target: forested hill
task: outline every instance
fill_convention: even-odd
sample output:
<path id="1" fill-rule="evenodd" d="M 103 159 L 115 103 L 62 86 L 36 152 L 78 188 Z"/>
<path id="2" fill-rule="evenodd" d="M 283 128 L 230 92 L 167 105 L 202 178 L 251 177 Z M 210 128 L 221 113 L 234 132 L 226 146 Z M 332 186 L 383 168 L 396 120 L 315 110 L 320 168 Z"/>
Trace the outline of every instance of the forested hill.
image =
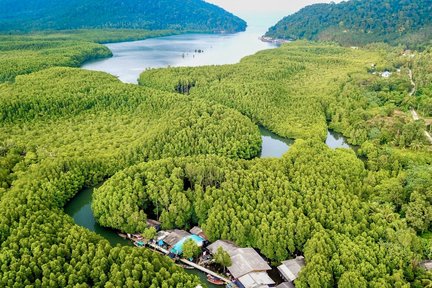
<path id="1" fill-rule="evenodd" d="M 84 28 L 110 28 L 155 29 L 189 30 L 198 31 L 232 32 L 245 30 L 247 24 L 243 20 L 226 11 L 219 7 L 201 0 L 67 0 L 0 0 L 0 31 L 23 31 L 46 30 L 58 30 Z"/>
<path id="2" fill-rule="evenodd" d="M 294 14 L 286 17 L 270 28 L 266 35 L 273 38 L 294 39 L 304 38 L 311 40 L 334 40 L 348 44 L 362 44 L 380 41 L 395 43 L 412 44 L 432 40 L 432 0 L 352 0 L 336 4 L 317 4 L 306 7 Z"/>

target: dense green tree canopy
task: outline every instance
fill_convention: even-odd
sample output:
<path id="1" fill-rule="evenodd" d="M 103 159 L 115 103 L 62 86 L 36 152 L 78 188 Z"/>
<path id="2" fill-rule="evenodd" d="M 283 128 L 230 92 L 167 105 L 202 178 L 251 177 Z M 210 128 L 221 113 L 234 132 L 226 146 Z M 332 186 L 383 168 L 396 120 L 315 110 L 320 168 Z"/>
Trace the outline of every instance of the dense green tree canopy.
<path id="1" fill-rule="evenodd" d="M 216 101 L 239 111 L 278 134 L 289 138 L 312 138 L 325 139 L 327 135 L 327 126 L 330 119 L 330 127 L 346 135 L 351 143 L 358 145 L 369 139 L 379 140 L 381 144 L 390 143 L 400 147 L 421 146 L 427 143 L 423 135 L 424 125 L 421 121 L 414 123 L 406 113 L 399 113 L 409 107 L 408 93 L 412 89 L 408 75 L 409 58 L 400 56 L 400 49 L 393 49 L 384 45 L 372 45 L 365 49 L 348 49 L 335 45 L 297 41 L 285 45 L 278 49 L 260 52 L 255 56 L 246 58 L 236 65 L 213 66 L 194 68 L 174 68 L 149 70 L 141 74 L 139 82 L 143 86 L 183 93 L 186 86 L 189 96 Z M 387 70 L 392 71 L 393 75 L 389 78 L 380 77 L 379 73 Z"/>
<path id="2" fill-rule="evenodd" d="M 291 138 L 312 138 L 325 139 L 327 132 L 325 110 L 347 78 L 347 74 L 357 71 L 364 71 L 370 61 L 380 61 L 380 55 L 371 51 L 351 51 L 335 45 L 324 45 L 299 42 L 290 44 L 279 49 L 260 52 L 255 56 L 243 59 L 240 64 L 219 66 L 213 66 L 194 68 L 175 68 L 150 70 L 141 74 L 139 82 L 144 86 L 171 91 L 178 91 L 180 87 L 194 84 L 190 92 L 190 96 L 213 100 L 240 111 L 252 119 L 280 135 Z"/>
<path id="3" fill-rule="evenodd" d="M 191 258 L 193 258 L 201 254 L 202 250 L 201 247 L 198 246 L 194 240 L 190 239 L 189 239 L 184 242 L 182 247 L 183 251 L 182 256 L 188 259 Z"/>
<path id="4" fill-rule="evenodd" d="M 184 156 L 202 154 L 231 155 L 232 159 L 254 157 L 259 153 L 261 141 L 258 128 L 248 119 L 236 111 L 223 106 L 188 97 L 121 83 L 114 77 L 106 74 L 70 68 L 53 68 L 17 78 L 14 83 L 0 85 L 0 144 L 0 157 L 2 165 L 0 172 L 0 231 L 1 255 L 0 287 L 21 287 L 26 285 L 71 287 L 77 285 L 104 287 L 136 286 L 141 287 L 194 287 L 199 283 L 197 278 L 185 274 L 167 259 L 148 251 L 142 252 L 129 247 L 113 248 L 99 236 L 75 225 L 61 209 L 83 187 L 97 184 L 121 169 L 142 161 L 173 156 Z"/>
<path id="5" fill-rule="evenodd" d="M 227 31 L 232 32 L 245 30 L 246 25 L 244 21 L 219 7 L 201 0 L 129 0 L 125 1 L 107 0 L 75 0 L 71 1 L 59 0 L 0 0 L 0 31 L 35 30 L 57 30 L 91 28 L 112 28 L 147 29 L 151 30 L 162 29 L 189 31 L 199 31 L 214 32 Z"/>
<path id="6" fill-rule="evenodd" d="M 414 105 L 426 115 L 429 96 L 429 50 L 413 57 L 404 55 L 401 50 L 383 45 L 373 45 L 359 49 L 344 48 L 333 44 L 298 42 L 246 58 L 240 64 L 195 68 L 178 68 L 148 71 L 141 76 L 141 86 L 125 84 L 104 73 L 55 66 L 76 66 L 89 57 L 106 55 L 110 51 L 89 41 L 122 37 L 122 33 L 105 31 L 97 40 L 93 31 L 81 31 L 46 35 L 2 36 L 1 49 L 8 55 L 0 65 L 9 67 L 0 87 L 0 287 L 68 287 L 81 286 L 110 287 L 196 287 L 199 279 L 184 273 L 167 259 L 147 250 L 112 246 L 98 235 L 76 225 L 62 210 L 65 204 L 82 189 L 106 181 L 94 194 L 93 211 L 100 224 L 127 232 L 136 232 L 154 235 L 154 231 L 145 230 L 147 215 L 160 219 L 164 228 L 187 228 L 199 224 L 211 240 L 228 239 L 241 246 L 255 247 L 275 264 L 296 254 L 303 254 L 308 262 L 296 283 L 297 287 L 327 287 L 351 285 L 357 287 L 420 287 L 431 281 L 432 276 L 419 268 L 419 261 L 432 257 L 430 235 L 432 221 L 430 180 L 432 153 L 424 137 L 425 120 L 413 121 L 409 116 L 409 108 Z M 255 159 L 259 153 L 261 141 L 256 122 L 280 134 L 298 139 L 282 159 Z M 357 150 L 330 149 L 323 143 L 328 126 L 344 134 L 350 142 L 358 145 Z M 408 76 L 411 67 L 418 88 L 415 96 L 410 96 L 413 87 Z M 47 58 L 47 66 L 33 64 L 31 55 L 41 63 Z M 383 71 L 393 72 L 390 78 L 380 77 Z M 8 66 L 7 58 L 20 65 Z M 19 63 L 19 55 L 29 55 Z"/>
<path id="7" fill-rule="evenodd" d="M 287 153 L 295 164 L 307 154 L 310 158 L 300 167 L 282 168 L 276 161 L 262 160 L 225 169 L 242 172 L 231 179 L 221 172 L 211 174 L 221 175 L 215 186 L 193 185 L 184 163 L 173 160 L 181 169 L 165 175 L 173 183 L 163 191 L 170 191 L 172 198 L 162 196 L 165 202 L 161 203 L 152 195 L 153 187 L 160 187 L 144 176 L 146 183 L 137 187 L 144 192 L 137 199 L 151 199 L 137 204 L 126 204 L 145 214 L 156 208 L 167 227 L 188 226 L 199 223 L 212 239 L 230 239 L 242 246 L 254 246 L 270 259 L 283 260 L 298 251 L 302 251 L 309 262 L 302 278 L 296 283 L 302 287 L 330 287 L 351 277 L 358 287 L 368 282 L 373 287 L 382 287 L 383 282 L 395 287 L 406 281 L 421 285 L 423 274 L 416 269 L 394 265 L 394 256 L 411 258 L 424 247 L 423 256 L 428 255 L 430 241 L 417 239 L 412 229 L 420 233 L 430 230 L 430 188 L 427 181 L 417 181 L 419 186 L 413 191 L 413 178 L 428 174 L 432 160 L 430 147 L 424 136 L 425 122 L 412 120 L 409 109 L 418 100 L 410 94 L 413 89 L 408 70 L 416 64 L 415 79 L 422 79 L 428 68 L 427 50 L 422 53 L 422 58 L 416 58 L 404 53 L 402 49 L 376 44 L 361 48 L 344 48 L 330 44 L 309 43 L 296 41 L 271 51 L 264 51 L 242 60 L 240 64 L 214 67 L 158 69 L 144 72 L 140 78 L 140 85 L 215 101 L 238 110 L 252 119 L 281 135 L 297 138 L 324 138 L 327 126 L 343 133 L 352 144 L 361 145 L 357 151 L 368 168 L 358 175 L 361 182 L 356 182 L 353 177 L 343 189 L 331 171 L 319 166 L 323 162 L 341 172 L 346 165 L 351 172 L 357 171 L 354 164 L 331 163 L 321 157 L 326 153 L 320 150 L 315 153 L 298 143 Z M 136 199 L 112 188 L 113 183 L 99 189 L 102 193 L 94 208 L 104 226 L 122 222 L 104 217 L 115 214 L 103 211 L 104 207 L 117 207 L 104 192 L 130 199 Z M 395 239 L 403 234 L 404 244 L 412 247 L 407 249 L 385 244 L 371 244 L 382 239 Z M 395 273 L 385 276 L 371 267 L 392 267 Z M 137 170 L 133 171 L 111 179 L 118 182 L 121 178 L 131 181 Z M 328 189 L 338 191 L 331 196 L 335 203 L 328 203 L 322 193 Z M 377 231 L 386 231 L 386 225 L 403 229 L 384 236 Z M 379 261 L 391 261 L 386 264 L 373 263 L 371 255 L 378 255 Z M 389 259 L 380 251 L 392 249 Z M 392 72 L 390 77 L 381 77 L 384 71 Z M 357 271 L 373 271 L 374 277 Z M 357 191 L 345 192 L 347 187 L 356 187 Z M 157 177 L 157 172 L 144 172 L 152 177 Z M 217 168 L 233 165 L 217 163 Z M 337 200 L 339 191 L 343 191 L 343 198 Z M 149 163 L 142 170 L 154 169 Z M 402 280 L 401 272 L 411 276 Z M 285 177 L 287 173 L 300 178 Z M 257 174 L 249 165 L 262 172 Z M 135 187 L 128 185 L 130 193 Z M 313 196 L 303 191 L 313 191 Z M 282 199 L 277 203 L 279 192 Z M 412 253 L 404 254 L 411 249 Z"/>
<path id="8" fill-rule="evenodd" d="M 214 255 L 215 262 L 219 264 L 225 268 L 230 266 L 232 265 L 232 261 L 230 255 L 224 250 L 222 246 L 220 246 Z"/>
<path id="9" fill-rule="evenodd" d="M 316 4 L 305 7 L 298 12 L 284 18 L 271 28 L 265 35 L 273 38 L 321 40 L 335 40 L 348 45 L 360 45 L 368 43 L 384 41 L 413 45 L 426 42 L 432 39 L 432 1 L 428 0 L 350 0 L 337 4 L 333 3 L 327 4 Z"/>
<path id="10" fill-rule="evenodd" d="M 350 273 L 357 273 L 359 283 L 373 283 L 372 287 L 379 287 L 379 283 L 412 283 L 414 278 L 398 275 L 417 270 L 415 261 L 421 259 L 424 252 L 422 242 L 396 213 L 367 200 L 372 188 L 368 184 L 369 175 L 362 162 L 356 158 L 354 153 L 346 150 L 332 150 L 320 142 L 298 140 L 281 160 L 258 159 L 251 161 L 236 161 L 218 157 L 203 156 L 190 158 L 174 158 L 139 164 L 116 174 L 94 193 L 93 208 L 98 221 L 104 225 L 132 232 L 140 229 L 147 212 L 158 216 L 165 228 L 184 227 L 199 224 L 211 240 L 226 239 L 234 241 L 241 246 L 257 247 L 266 257 L 277 261 L 285 260 L 298 251 L 302 251 L 306 258 L 307 265 L 298 282 L 301 287 L 318 287 L 317 279 L 322 287 L 331 285 L 332 281 L 345 281 Z"/>

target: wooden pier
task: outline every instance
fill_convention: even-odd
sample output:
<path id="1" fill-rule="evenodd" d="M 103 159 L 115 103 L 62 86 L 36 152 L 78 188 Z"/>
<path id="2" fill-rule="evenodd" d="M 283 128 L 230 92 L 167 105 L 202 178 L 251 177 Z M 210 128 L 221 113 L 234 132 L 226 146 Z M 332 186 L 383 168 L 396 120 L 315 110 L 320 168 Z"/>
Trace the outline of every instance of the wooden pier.
<path id="1" fill-rule="evenodd" d="M 187 260 L 187 259 L 182 258 L 179 260 L 183 263 L 193 267 L 203 272 L 211 275 L 219 279 L 220 279 L 226 283 L 229 283 L 233 281 L 223 277 L 218 274 L 199 265 L 193 262 Z"/>
<path id="2" fill-rule="evenodd" d="M 150 242 L 146 244 L 153 248 L 167 255 L 169 254 L 169 251 L 153 243 L 150 243 Z"/>

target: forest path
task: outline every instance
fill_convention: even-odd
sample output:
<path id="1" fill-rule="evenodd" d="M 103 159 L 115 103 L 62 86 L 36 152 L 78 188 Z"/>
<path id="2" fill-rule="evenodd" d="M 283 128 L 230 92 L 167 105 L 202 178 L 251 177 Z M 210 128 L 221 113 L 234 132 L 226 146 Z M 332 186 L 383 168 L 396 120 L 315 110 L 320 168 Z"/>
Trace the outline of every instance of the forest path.
<path id="1" fill-rule="evenodd" d="M 410 90 L 409 96 L 412 97 L 415 93 L 417 89 L 417 86 L 413 78 L 413 73 L 411 69 L 410 68 L 408 73 L 412 87 L 411 92 Z M 410 110 L 414 121 L 420 120 L 421 119 L 417 112 L 413 109 L 415 108 L 411 108 Z M 424 133 L 429 142 L 432 144 L 432 137 L 429 132 L 425 131 L 424 132 Z"/>

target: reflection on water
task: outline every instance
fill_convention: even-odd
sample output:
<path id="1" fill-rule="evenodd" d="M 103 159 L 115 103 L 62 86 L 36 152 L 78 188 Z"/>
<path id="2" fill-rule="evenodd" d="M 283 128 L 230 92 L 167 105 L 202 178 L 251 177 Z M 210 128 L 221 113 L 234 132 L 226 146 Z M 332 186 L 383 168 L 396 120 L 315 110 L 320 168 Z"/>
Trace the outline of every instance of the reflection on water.
<path id="1" fill-rule="evenodd" d="M 194 66 L 213 65 L 232 64 L 237 63 L 244 57 L 255 53 L 258 51 L 276 47 L 276 45 L 269 43 L 264 43 L 258 39 L 264 32 L 263 28 L 251 27 L 245 32 L 233 34 L 187 34 L 162 37 L 139 41 L 105 44 L 113 52 L 113 57 L 105 59 L 90 61 L 84 64 L 82 68 L 90 70 L 103 71 L 119 77 L 120 80 L 127 83 L 136 83 L 141 72 L 147 69 L 156 68 L 161 68 L 171 66 Z"/>
<path id="2" fill-rule="evenodd" d="M 261 126 L 259 127 L 262 138 L 262 150 L 260 156 L 262 158 L 271 158 L 269 157 L 280 158 L 285 153 L 289 150 L 290 146 L 294 144 L 294 140 L 281 137 Z M 352 148 L 348 143 L 347 145 L 346 139 L 340 134 L 329 130 L 327 136 L 326 143 L 329 147 L 333 149 L 340 148 Z"/>
<path id="3" fill-rule="evenodd" d="M 70 202 L 68 202 L 64 208 L 64 211 L 74 219 L 75 223 L 97 233 L 109 241 L 113 245 L 119 244 L 126 245 L 131 245 L 131 242 L 124 239 L 118 236 L 113 230 L 105 228 L 99 225 L 96 221 L 91 210 L 92 194 L 94 188 L 87 188 L 78 193 Z"/>
<path id="4" fill-rule="evenodd" d="M 272 157 L 281 158 L 284 153 L 288 151 L 291 145 L 294 144 L 294 140 L 281 137 L 261 126 L 259 127 L 262 138 L 262 148 L 260 156 L 262 158 L 267 158 Z"/>
<path id="5" fill-rule="evenodd" d="M 326 143 L 329 147 L 334 149 L 337 148 L 351 148 L 351 146 L 347 143 L 345 138 L 339 133 L 332 131 L 329 130 L 328 133 L 326 141 Z"/>

